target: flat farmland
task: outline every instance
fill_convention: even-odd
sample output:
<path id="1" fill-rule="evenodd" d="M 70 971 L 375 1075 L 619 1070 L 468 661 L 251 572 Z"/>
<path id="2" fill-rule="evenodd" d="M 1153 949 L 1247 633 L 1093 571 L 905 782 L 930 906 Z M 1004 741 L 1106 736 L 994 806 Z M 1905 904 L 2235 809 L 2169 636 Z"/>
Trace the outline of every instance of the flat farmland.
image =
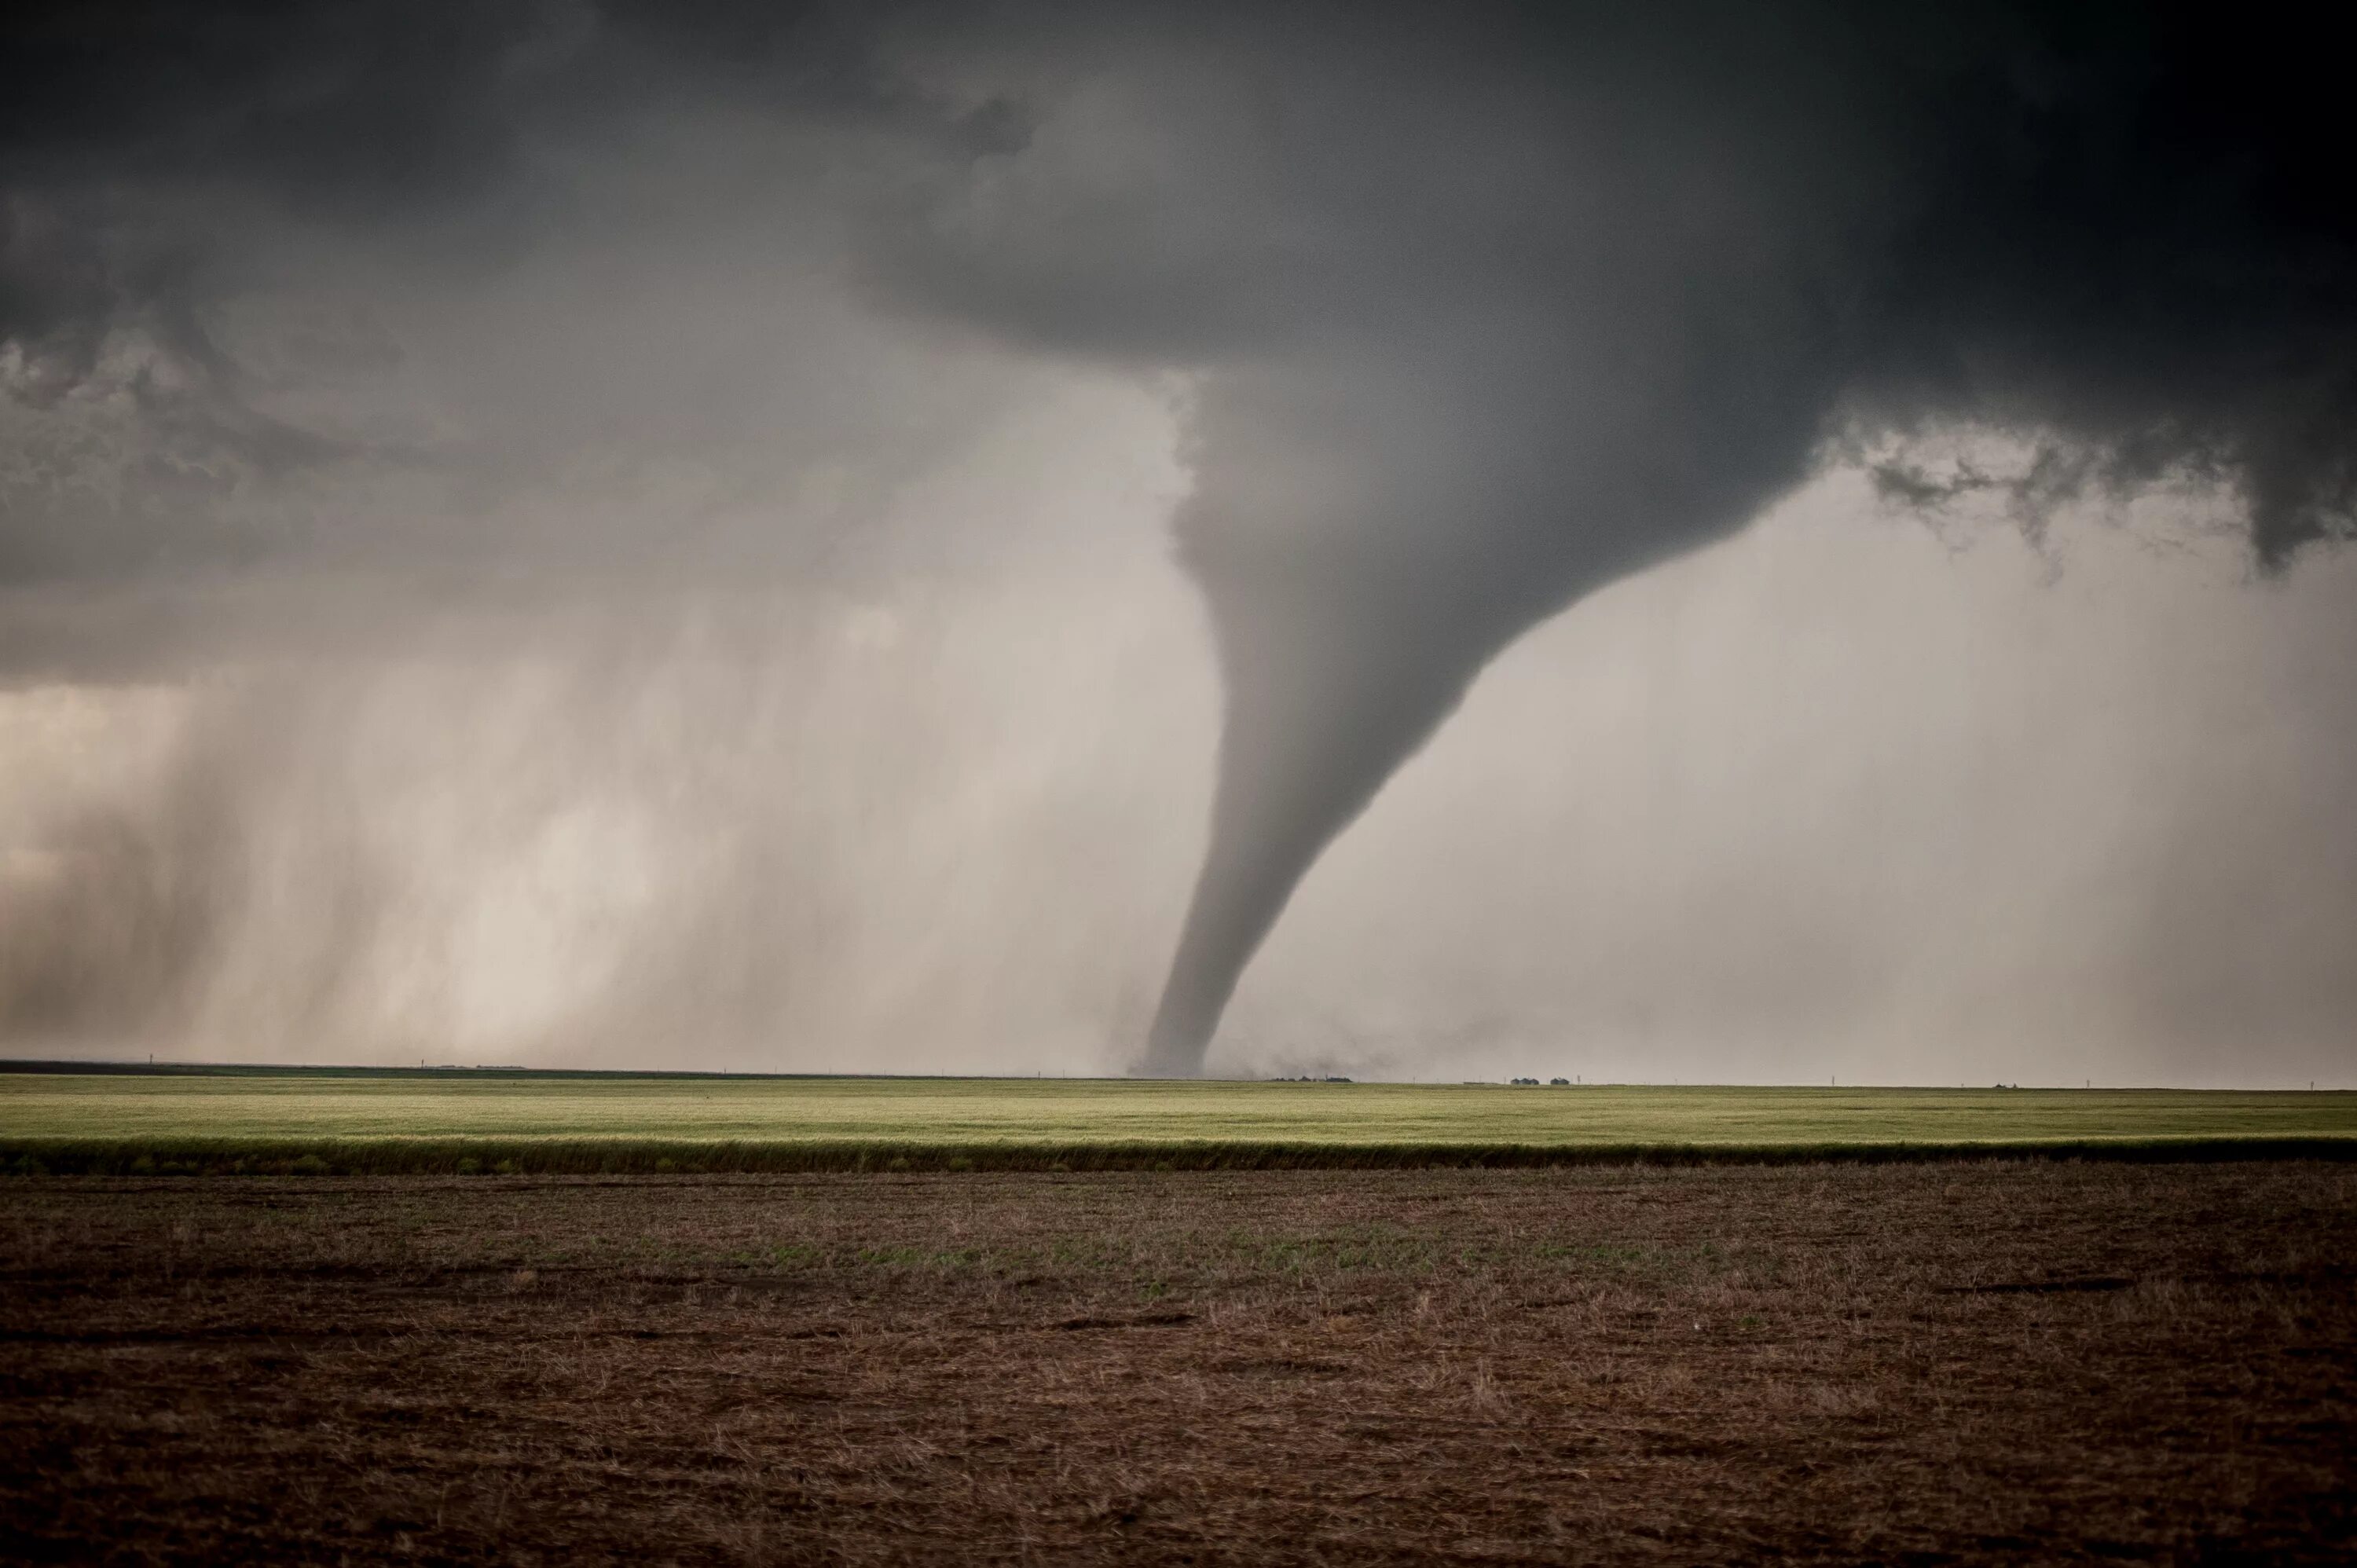
<path id="1" fill-rule="evenodd" d="M 0 1158 L 102 1172 L 122 1160 L 181 1160 L 192 1172 L 245 1154 L 264 1162 L 305 1155 L 344 1172 L 447 1169 L 462 1158 L 526 1172 L 856 1167 L 898 1160 L 923 1168 L 952 1159 L 986 1167 L 1523 1163 L 1652 1155 L 1749 1157 L 2004 1152 L 2184 1154 L 2200 1145 L 2325 1155 L 2357 1151 L 2357 1095 L 2337 1092 L 1781 1088 L 1566 1087 L 974 1079 L 776 1079 L 472 1073 L 307 1073 L 0 1074 Z"/>
<path id="2" fill-rule="evenodd" d="M 1979 1159 L 1964 1163 L 610 1177 L 0 1177 L 0 1559 L 32 1562 L 1017 1563 L 2349 1562 L 2357 1540 L 2357 1167 L 2337 1163 L 2136 1164 Z"/>

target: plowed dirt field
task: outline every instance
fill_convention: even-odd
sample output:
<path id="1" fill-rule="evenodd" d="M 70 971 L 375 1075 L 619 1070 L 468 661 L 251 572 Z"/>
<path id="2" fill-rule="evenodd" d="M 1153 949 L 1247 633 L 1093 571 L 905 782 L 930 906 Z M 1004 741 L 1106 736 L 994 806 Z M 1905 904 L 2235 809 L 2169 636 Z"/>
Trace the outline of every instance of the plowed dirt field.
<path id="1" fill-rule="evenodd" d="M 2135 1165 L 1991 1162 L 1833 1166 L 621 1178 L 5 1178 L 0 1196 L 0 1558 L 32 1561 L 1478 1562 L 2147 1560 L 2349 1561 L 2357 1543 L 2357 1166 L 2286 1163 Z"/>

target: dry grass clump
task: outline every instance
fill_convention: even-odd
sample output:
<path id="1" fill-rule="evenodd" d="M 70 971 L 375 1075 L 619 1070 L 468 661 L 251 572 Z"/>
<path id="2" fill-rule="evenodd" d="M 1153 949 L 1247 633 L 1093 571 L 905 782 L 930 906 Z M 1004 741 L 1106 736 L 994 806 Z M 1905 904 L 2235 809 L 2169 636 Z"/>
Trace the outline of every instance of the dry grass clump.
<path id="1" fill-rule="evenodd" d="M 662 1561 L 1176 1560 L 1918 1561 L 2083 1556 L 2345 1560 L 2355 1545 L 2357 1173 L 2339 1165 L 1980 1165 L 1309 1173 L 584 1178 L 22 1179 L 0 1183 L 0 1557 L 204 1561 L 656 1558 Z"/>

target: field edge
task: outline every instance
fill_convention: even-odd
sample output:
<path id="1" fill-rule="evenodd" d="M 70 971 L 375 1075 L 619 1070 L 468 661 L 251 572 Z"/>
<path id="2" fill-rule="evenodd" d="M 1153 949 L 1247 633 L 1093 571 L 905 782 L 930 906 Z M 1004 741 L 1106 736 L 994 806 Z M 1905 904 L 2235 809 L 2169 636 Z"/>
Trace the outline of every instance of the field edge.
<path id="1" fill-rule="evenodd" d="M 1924 1141 L 1478 1143 L 1156 1140 L 1109 1141 L 760 1139 L 751 1140 L 506 1135 L 241 1138 L 16 1136 L 0 1139 L 0 1172 L 22 1176 L 554 1175 L 776 1174 L 930 1171 L 1215 1171 L 1543 1167 L 1606 1165 L 1770 1165 L 1988 1160 L 2079 1160 L 2140 1163 L 2298 1160 L 2357 1162 L 2357 1135 L 2184 1135 Z"/>

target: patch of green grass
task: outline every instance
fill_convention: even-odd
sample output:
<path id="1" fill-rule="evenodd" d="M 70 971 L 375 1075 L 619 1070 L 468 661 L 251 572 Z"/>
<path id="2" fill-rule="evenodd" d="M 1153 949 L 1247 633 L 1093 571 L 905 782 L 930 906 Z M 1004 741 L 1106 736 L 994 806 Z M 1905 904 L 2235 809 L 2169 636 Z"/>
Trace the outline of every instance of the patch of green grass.
<path id="1" fill-rule="evenodd" d="M 0 1170 L 140 1174 L 515 1174 L 1331 1168 L 1718 1160 L 1770 1161 L 2035 1155 L 2118 1158 L 2357 1157 L 2357 1093 L 1444 1086 L 1087 1080 L 362 1076 L 288 1071 L 212 1075 L 0 1074 Z"/>

